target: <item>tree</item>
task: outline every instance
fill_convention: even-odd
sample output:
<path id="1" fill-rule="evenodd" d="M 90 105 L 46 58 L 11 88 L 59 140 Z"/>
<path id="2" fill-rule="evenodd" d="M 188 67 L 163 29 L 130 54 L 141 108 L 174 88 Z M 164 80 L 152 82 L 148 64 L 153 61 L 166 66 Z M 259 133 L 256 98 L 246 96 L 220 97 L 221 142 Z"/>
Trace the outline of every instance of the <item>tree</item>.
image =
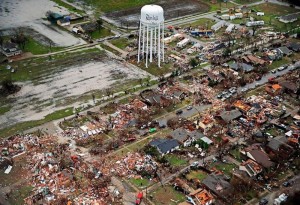
<path id="1" fill-rule="evenodd" d="M 227 48 L 224 49 L 223 54 L 224 57 L 227 57 L 231 55 L 231 49 L 227 47 Z"/>
<path id="2" fill-rule="evenodd" d="M 27 38 L 20 29 L 18 31 L 17 29 L 15 36 L 10 40 L 13 42 L 17 44 L 23 49 L 25 48 L 26 43 L 28 40 Z"/>
<path id="3" fill-rule="evenodd" d="M 96 19 L 97 27 L 98 31 L 100 32 L 101 29 L 103 24 L 103 21 L 100 17 L 97 21 Z"/>
<path id="4" fill-rule="evenodd" d="M 196 67 L 198 63 L 196 59 L 195 58 L 191 58 L 189 63 L 193 68 Z"/>
<path id="5" fill-rule="evenodd" d="M 4 79 L 1 83 L 2 88 L 0 88 L 0 93 L 7 95 L 8 94 L 12 94 L 18 92 L 20 90 L 20 86 L 14 84 L 11 78 L 6 78 L 8 79 Z"/>

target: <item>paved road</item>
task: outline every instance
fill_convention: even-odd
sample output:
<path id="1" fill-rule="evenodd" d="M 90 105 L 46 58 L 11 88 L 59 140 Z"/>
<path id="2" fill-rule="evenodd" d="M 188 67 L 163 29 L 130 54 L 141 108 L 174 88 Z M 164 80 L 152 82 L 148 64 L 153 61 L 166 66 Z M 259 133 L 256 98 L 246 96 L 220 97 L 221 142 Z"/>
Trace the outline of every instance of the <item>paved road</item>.
<path id="1" fill-rule="evenodd" d="M 276 78 L 281 76 L 289 72 L 292 68 L 292 66 L 287 66 L 289 67 L 284 70 L 280 71 L 276 71 L 276 73 L 272 73 L 270 72 L 264 75 L 261 80 L 257 81 L 252 82 L 254 83 L 247 84 L 247 85 L 243 87 L 239 87 L 238 90 L 239 92 L 243 88 L 253 89 L 254 88 L 258 86 L 256 85 L 262 85 L 266 83 L 267 83 L 269 78 Z M 300 65 L 300 61 L 298 61 L 293 65 L 299 67 L 296 69 L 299 69 Z"/>

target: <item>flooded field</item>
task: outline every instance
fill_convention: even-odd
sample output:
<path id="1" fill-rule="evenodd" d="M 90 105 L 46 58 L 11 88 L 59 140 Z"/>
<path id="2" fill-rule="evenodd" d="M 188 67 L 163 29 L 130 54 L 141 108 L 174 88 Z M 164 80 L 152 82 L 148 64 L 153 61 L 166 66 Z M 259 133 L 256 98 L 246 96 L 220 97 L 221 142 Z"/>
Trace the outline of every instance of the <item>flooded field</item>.
<path id="1" fill-rule="evenodd" d="M 59 67 L 59 69 L 49 68 L 49 71 L 36 77 L 31 81 L 27 81 L 19 83 L 22 87 L 21 91 L 14 95 L 9 97 L 11 109 L 3 115 L 0 116 L 0 129 L 19 122 L 35 120 L 41 119 L 45 116 L 56 111 L 69 107 L 77 107 L 85 103 L 80 101 L 70 103 L 63 103 L 66 98 L 75 98 L 88 93 L 89 99 L 92 99 L 92 95 L 90 91 L 98 91 L 107 88 L 115 89 L 117 84 L 121 84 L 134 79 L 144 78 L 150 75 L 148 73 L 135 67 L 130 64 L 126 64 L 106 57 L 100 59 L 84 63 L 77 63 L 76 65 L 64 67 Z"/>
<path id="2" fill-rule="evenodd" d="M 81 39 L 77 38 L 69 33 L 60 29 L 58 27 L 51 25 L 47 20 L 43 20 L 46 18 L 45 13 L 50 10 L 63 15 L 69 13 L 65 8 L 59 7 L 53 2 L 49 0 L 0 0 L 0 30 L 8 30 L 15 29 L 21 27 L 27 27 L 33 29 L 42 35 L 46 37 L 52 41 L 56 46 L 65 46 L 80 45 L 86 42 Z"/>

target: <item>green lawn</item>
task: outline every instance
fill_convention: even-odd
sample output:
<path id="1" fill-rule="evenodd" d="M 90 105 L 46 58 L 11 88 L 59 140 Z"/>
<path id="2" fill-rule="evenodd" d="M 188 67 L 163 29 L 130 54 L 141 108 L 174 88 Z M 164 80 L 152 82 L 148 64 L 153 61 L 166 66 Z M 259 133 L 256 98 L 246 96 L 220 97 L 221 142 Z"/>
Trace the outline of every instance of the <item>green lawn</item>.
<path id="1" fill-rule="evenodd" d="M 200 171 L 192 171 L 188 174 L 186 176 L 187 179 L 190 180 L 195 179 L 199 179 L 201 182 L 205 177 L 206 179 L 207 173 L 204 172 L 199 170 Z"/>
<path id="2" fill-rule="evenodd" d="M 214 167 L 220 171 L 224 172 L 225 175 L 230 176 L 232 175 L 233 168 L 234 168 L 238 167 L 234 164 L 230 164 L 226 163 L 216 162 L 217 163 L 213 163 L 211 167 Z"/>
<path id="3" fill-rule="evenodd" d="M 112 36 L 113 34 L 109 29 L 102 27 L 100 30 L 98 29 L 91 33 L 91 37 L 94 39 L 98 39 L 103 38 L 108 36 Z"/>
<path id="4" fill-rule="evenodd" d="M 236 5 L 228 1 L 227 3 L 224 3 L 222 0 L 221 3 L 217 3 L 215 4 L 211 3 L 211 0 L 202 0 L 202 2 L 204 2 L 210 6 L 210 10 L 208 11 L 212 11 L 223 10 L 229 8 L 231 8 L 235 6 Z M 220 2 L 219 0 L 218 2 Z"/>
<path id="5" fill-rule="evenodd" d="M 0 115 L 2 115 L 9 111 L 11 108 L 11 106 L 1 106 L 0 109 Z"/>
<path id="6" fill-rule="evenodd" d="M 150 180 L 145 178 L 141 178 L 137 179 L 133 178 L 130 178 L 129 180 L 132 184 L 138 188 L 144 188 L 150 184 Z"/>
<path id="7" fill-rule="evenodd" d="M 30 37 L 28 37 L 28 41 L 27 41 L 23 50 L 23 52 L 31 52 L 33 54 L 42 54 L 49 53 L 50 51 L 50 45 L 48 46 L 41 44 L 32 38 Z M 51 53 L 52 52 L 58 51 L 64 49 L 61 47 L 53 47 L 52 45 L 51 49 Z"/>
<path id="8" fill-rule="evenodd" d="M 279 67 L 285 64 L 287 64 L 291 62 L 291 59 L 288 57 L 283 57 L 281 60 L 273 61 L 271 65 L 269 65 L 269 69 L 271 70 Z"/>
<path id="9" fill-rule="evenodd" d="M 242 160 L 240 151 L 237 147 L 236 149 L 230 150 L 230 152 L 232 155 L 236 160 L 241 162 Z"/>
<path id="10" fill-rule="evenodd" d="M 124 38 L 120 38 L 112 40 L 111 39 L 110 43 L 119 48 L 123 50 L 128 46 L 128 39 Z"/>
<path id="11" fill-rule="evenodd" d="M 206 18 L 203 18 L 199 19 L 196 21 L 188 25 L 196 27 L 200 26 L 206 28 L 206 26 L 209 30 L 211 27 L 211 26 L 215 24 L 215 21 L 211 19 Z"/>
<path id="12" fill-rule="evenodd" d="M 137 65 L 137 66 L 149 73 L 156 76 L 159 76 L 172 72 L 172 70 L 173 64 L 171 62 L 167 63 L 165 63 L 161 62 L 161 66 L 159 69 L 157 62 L 153 62 L 149 64 L 148 63 L 148 68 L 146 68 L 145 62 L 141 61 L 139 64 L 136 62 L 133 63 Z M 167 55 L 165 53 L 165 60 Z"/>
<path id="13" fill-rule="evenodd" d="M 153 192 L 149 194 L 152 199 L 152 200 L 155 205 L 176 205 L 180 203 L 181 202 L 185 201 L 186 198 L 184 194 L 175 190 L 174 189 L 173 187 L 169 186 L 165 186 L 161 187 L 161 185 L 158 189 Z"/>
<path id="14" fill-rule="evenodd" d="M 240 4 L 244 5 L 242 4 L 248 4 L 258 2 L 262 0 L 233 0 L 233 2 Z"/>
<path id="15" fill-rule="evenodd" d="M 188 164 L 188 161 L 184 159 L 182 159 L 175 155 L 169 154 L 171 155 L 166 155 L 166 158 L 171 165 L 172 166 L 177 167 L 184 166 Z"/>

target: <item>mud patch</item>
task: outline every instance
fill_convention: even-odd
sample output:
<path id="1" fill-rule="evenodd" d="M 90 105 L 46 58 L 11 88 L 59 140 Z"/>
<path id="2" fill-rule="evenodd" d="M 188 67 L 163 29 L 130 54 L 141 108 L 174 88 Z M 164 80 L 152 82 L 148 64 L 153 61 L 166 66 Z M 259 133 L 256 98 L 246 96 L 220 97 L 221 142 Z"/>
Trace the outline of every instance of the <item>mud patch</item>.
<path id="1" fill-rule="evenodd" d="M 196 13 L 203 13 L 209 11 L 209 6 L 206 4 L 202 2 L 194 0 L 188 0 L 184 1 L 180 0 L 171 0 L 167 1 L 159 1 L 161 2 L 156 4 L 160 5 L 164 9 L 165 15 L 165 20 L 166 20 L 179 17 Z M 105 17 L 114 21 L 121 26 L 138 26 L 140 14 L 140 11 L 141 7 L 137 7 L 135 8 L 112 12 L 105 14 Z"/>

